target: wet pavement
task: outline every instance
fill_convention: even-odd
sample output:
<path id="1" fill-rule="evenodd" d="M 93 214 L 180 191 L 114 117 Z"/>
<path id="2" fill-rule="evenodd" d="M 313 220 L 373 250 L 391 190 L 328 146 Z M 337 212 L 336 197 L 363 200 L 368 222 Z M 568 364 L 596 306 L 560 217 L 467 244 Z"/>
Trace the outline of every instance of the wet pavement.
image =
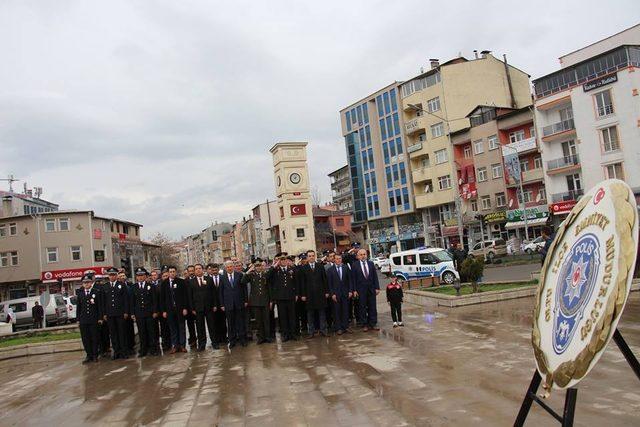
<path id="1" fill-rule="evenodd" d="M 381 306 L 382 331 L 302 341 L 236 348 L 230 353 L 223 351 L 173 355 L 116 361 L 107 360 L 86 366 L 80 364 L 83 355 L 76 353 L 29 357 L 0 362 L 0 382 L 2 389 L 0 425 L 236 425 L 285 426 L 308 425 L 353 426 L 448 425 L 511 426 L 535 368 L 533 356 L 529 341 L 533 298 L 450 309 L 405 308 L 405 328 L 392 329 L 386 304 Z M 640 425 L 640 383 L 613 342 L 593 371 L 579 386 L 576 425 Z M 619 327 L 636 354 L 640 354 L 640 292 L 632 293 Z M 534 426 L 558 425 L 542 409 L 534 405 L 526 425 Z M 548 403 L 561 411 L 563 394 L 555 390 Z"/>

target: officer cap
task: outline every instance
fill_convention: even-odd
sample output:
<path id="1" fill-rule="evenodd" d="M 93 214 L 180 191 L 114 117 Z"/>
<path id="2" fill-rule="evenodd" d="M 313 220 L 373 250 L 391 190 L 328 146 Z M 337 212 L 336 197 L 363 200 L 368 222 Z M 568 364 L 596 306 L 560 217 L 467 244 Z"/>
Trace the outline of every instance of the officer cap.
<path id="1" fill-rule="evenodd" d="M 110 275 L 115 275 L 119 272 L 118 271 L 115 267 L 109 267 L 111 268 L 107 269 L 107 274 Z"/>
<path id="2" fill-rule="evenodd" d="M 137 269 L 136 267 L 135 273 L 136 277 L 138 275 L 148 275 L 148 271 L 143 267 L 138 267 Z"/>
<path id="3" fill-rule="evenodd" d="M 85 273 L 82 278 L 82 282 L 91 282 L 95 281 L 95 274 L 93 271 L 89 271 Z"/>

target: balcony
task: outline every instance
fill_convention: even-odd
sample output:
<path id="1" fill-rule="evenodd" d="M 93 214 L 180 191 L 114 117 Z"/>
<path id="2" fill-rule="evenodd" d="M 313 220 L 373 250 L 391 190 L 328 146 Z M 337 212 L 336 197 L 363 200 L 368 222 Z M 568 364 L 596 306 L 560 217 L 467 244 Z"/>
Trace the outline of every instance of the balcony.
<path id="1" fill-rule="evenodd" d="M 543 140 L 548 141 L 555 139 L 555 137 L 567 134 L 568 133 L 575 133 L 575 127 L 573 118 L 562 121 L 543 127 L 542 131 L 543 135 Z"/>
<path id="2" fill-rule="evenodd" d="M 606 105 L 598 107 L 597 108 L 597 114 L 599 118 L 611 115 L 615 112 L 614 111 L 613 105 Z"/>
<path id="3" fill-rule="evenodd" d="M 566 156 L 556 159 L 547 162 L 547 174 L 552 175 L 565 172 L 571 171 L 580 167 L 580 161 L 579 157 L 576 153 L 575 155 Z"/>
<path id="4" fill-rule="evenodd" d="M 571 190 L 566 192 L 560 193 L 556 193 L 552 195 L 552 203 L 556 203 L 566 201 L 578 200 L 584 193 L 584 189 L 580 189 L 576 190 Z"/>
<path id="5" fill-rule="evenodd" d="M 539 182 L 544 180 L 544 174 L 542 168 L 536 168 L 538 169 L 533 169 L 522 172 L 522 180 L 523 184 L 530 184 L 535 182 Z M 519 185 L 513 178 L 509 176 L 507 180 L 507 187 L 514 187 Z"/>
<path id="6" fill-rule="evenodd" d="M 411 144 L 409 144 L 407 148 L 407 152 L 410 154 L 421 150 L 423 148 L 423 144 L 422 141 L 418 141 L 418 142 Z"/>
<path id="7" fill-rule="evenodd" d="M 469 166 L 473 166 L 474 162 L 473 158 L 460 158 L 455 160 L 456 165 L 458 169 L 458 170 L 463 169 Z"/>
<path id="8" fill-rule="evenodd" d="M 412 135 L 420 131 L 425 129 L 425 126 L 424 121 L 422 117 L 417 117 L 413 119 L 406 122 L 405 123 L 405 133 L 408 135 Z"/>
<path id="9" fill-rule="evenodd" d="M 412 172 L 412 179 L 414 183 L 417 183 L 425 181 L 433 178 L 432 168 L 425 167 L 425 168 L 414 169 Z"/>

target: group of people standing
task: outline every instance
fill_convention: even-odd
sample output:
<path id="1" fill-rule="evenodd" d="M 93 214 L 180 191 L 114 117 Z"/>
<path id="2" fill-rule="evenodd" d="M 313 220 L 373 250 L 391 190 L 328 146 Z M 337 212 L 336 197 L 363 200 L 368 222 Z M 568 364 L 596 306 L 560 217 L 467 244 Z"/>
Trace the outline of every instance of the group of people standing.
<path id="1" fill-rule="evenodd" d="M 99 356 L 115 359 L 126 358 L 134 354 L 135 341 L 134 322 L 137 326 L 139 341 L 138 357 L 168 353 L 187 352 L 187 340 L 192 351 L 204 351 L 207 343 L 207 331 L 213 350 L 225 344 L 230 349 L 239 344 L 245 346 L 253 337 L 251 318 L 255 319 L 256 338 L 258 345 L 275 341 L 276 320 L 282 342 L 298 339 L 305 334 L 308 339 L 321 335 L 352 333 L 351 325 L 353 320 L 365 331 L 378 330 L 376 300 L 380 287 L 374 264 L 368 259 L 366 250 L 355 248 L 342 255 L 331 252 L 322 260 L 318 260 L 315 251 L 311 250 L 297 257 L 281 252 L 269 264 L 259 258 L 246 269 L 238 260 L 225 261 L 222 272 L 217 264 L 189 266 L 181 278 L 173 265 L 149 272 L 143 268 L 135 269 L 135 281 L 129 282 L 123 270 L 107 269 L 107 281 L 97 282 L 94 274 L 90 272 L 84 275 L 81 288 L 77 290 L 77 312 L 83 344 L 87 355 L 84 363 L 97 361 Z"/>

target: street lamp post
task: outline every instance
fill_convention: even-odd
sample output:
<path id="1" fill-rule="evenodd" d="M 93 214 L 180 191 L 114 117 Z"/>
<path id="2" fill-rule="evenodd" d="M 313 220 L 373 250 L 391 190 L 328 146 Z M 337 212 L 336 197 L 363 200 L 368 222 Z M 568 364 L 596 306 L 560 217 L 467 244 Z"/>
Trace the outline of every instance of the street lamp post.
<path id="1" fill-rule="evenodd" d="M 464 232 L 462 220 L 461 207 L 461 201 L 457 190 L 456 195 L 454 199 L 454 203 L 457 213 L 458 227 L 458 231 L 460 244 L 464 247 Z M 408 106 L 411 110 L 428 114 L 441 120 L 446 123 L 447 129 L 447 138 L 450 147 L 452 144 L 450 126 L 450 121 L 438 115 L 423 109 L 417 105 L 413 104 L 408 104 Z M 444 237 L 443 239 L 443 247 L 444 245 Z"/>
<path id="2" fill-rule="evenodd" d="M 518 178 L 521 200 L 519 198 L 518 200 L 521 211 L 524 218 L 525 232 L 526 241 L 529 241 L 528 218 L 526 210 L 526 204 L 524 200 L 523 183 L 523 176 L 522 169 L 519 162 L 519 155 L 518 150 L 514 148 L 507 145 L 502 145 L 502 151 L 506 148 L 513 150 L 515 152 L 518 163 L 518 169 L 520 173 L 519 180 Z"/>

